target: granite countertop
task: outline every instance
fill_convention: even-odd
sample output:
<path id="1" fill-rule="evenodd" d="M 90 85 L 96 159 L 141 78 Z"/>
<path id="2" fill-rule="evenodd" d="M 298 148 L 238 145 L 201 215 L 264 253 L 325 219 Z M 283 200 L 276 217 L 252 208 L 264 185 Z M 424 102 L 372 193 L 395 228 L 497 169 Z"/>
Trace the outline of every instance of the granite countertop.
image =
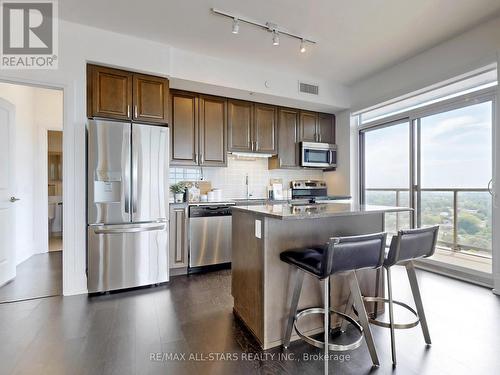
<path id="1" fill-rule="evenodd" d="M 303 205 L 282 204 L 266 205 L 240 206 L 234 206 L 232 210 L 247 212 L 269 217 L 283 220 L 294 219 L 308 219 L 332 217 L 358 215 L 377 213 L 412 211 L 412 209 L 407 207 L 365 205 L 361 205 L 354 203 L 330 203 L 320 204 Z"/>
<path id="2" fill-rule="evenodd" d="M 240 206 L 263 205 L 290 204 L 293 202 L 300 203 L 307 203 L 309 200 L 305 199 L 272 200 L 264 198 L 230 198 L 222 201 L 216 202 L 185 202 L 179 203 L 169 202 L 170 205 L 211 205 L 230 204 Z M 351 199 L 351 196 L 332 195 L 332 196 L 318 198 L 318 203 L 329 201 L 330 202 L 337 200 L 347 200 Z"/>

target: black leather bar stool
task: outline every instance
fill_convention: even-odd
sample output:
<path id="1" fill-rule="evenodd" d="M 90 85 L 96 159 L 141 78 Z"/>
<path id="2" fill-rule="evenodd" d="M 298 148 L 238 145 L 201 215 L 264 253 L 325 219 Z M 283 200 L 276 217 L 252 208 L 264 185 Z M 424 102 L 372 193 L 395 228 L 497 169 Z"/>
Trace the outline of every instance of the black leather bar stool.
<path id="1" fill-rule="evenodd" d="M 395 329 L 407 329 L 412 328 L 420 323 L 424 338 L 427 345 L 431 345 L 431 340 L 414 267 L 413 260 L 428 257 L 434 254 L 438 236 L 439 225 L 431 227 L 419 229 L 400 230 L 397 235 L 393 237 L 383 265 L 387 273 L 388 295 L 388 299 L 377 297 L 363 297 L 364 301 L 371 302 L 379 302 L 388 303 L 389 307 L 389 322 L 385 322 L 375 319 L 369 319 L 371 324 L 391 329 L 391 349 L 393 365 L 396 366 Z M 392 290 L 391 267 L 395 265 L 400 265 L 405 266 L 417 311 L 408 305 L 402 302 L 394 300 Z M 401 306 L 410 311 L 417 318 L 413 322 L 407 323 L 394 323 L 393 304 Z M 341 330 L 345 329 L 346 323 L 344 319 Z M 351 297 L 348 303 L 352 303 Z"/>
<path id="2" fill-rule="evenodd" d="M 294 266 L 292 280 L 294 287 L 288 321 L 283 345 L 286 349 L 289 345 L 293 328 L 297 332 L 298 336 L 313 346 L 327 350 L 342 351 L 355 349 L 361 345 L 364 336 L 374 365 L 378 366 L 379 362 L 369 325 L 368 317 L 363 302 L 355 271 L 361 269 L 375 269 L 383 266 L 386 236 L 386 232 L 368 235 L 333 238 L 325 246 L 314 246 L 284 251 L 280 255 L 281 260 Z M 342 273 L 347 276 L 352 297 L 359 316 L 360 324 L 347 315 L 334 310 L 329 305 L 329 298 L 330 276 Z M 324 307 L 315 307 L 304 310 L 296 314 L 305 272 L 324 282 Z M 351 323 L 362 334 L 358 340 L 346 345 L 340 345 L 329 343 L 330 325 L 330 313 L 338 314 Z M 297 324 L 301 318 L 311 314 L 324 314 L 324 341 L 320 341 L 306 335 L 299 330 Z"/>

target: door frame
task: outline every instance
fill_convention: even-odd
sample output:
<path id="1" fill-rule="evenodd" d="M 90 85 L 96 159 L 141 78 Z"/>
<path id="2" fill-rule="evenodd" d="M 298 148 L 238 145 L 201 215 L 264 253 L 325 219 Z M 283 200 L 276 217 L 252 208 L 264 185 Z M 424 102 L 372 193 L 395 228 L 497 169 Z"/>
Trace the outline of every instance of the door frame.
<path id="1" fill-rule="evenodd" d="M 424 267 L 426 263 L 431 264 L 434 271 L 483 285 L 493 286 L 493 292 L 500 295 L 500 204 L 498 200 L 500 192 L 500 160 L 497 160 L 500 156 L 496 150 L 500 147 L 500 129 L 497 129 L 500 110 L 500 84 L 495 88 L 487 88 L 412 110 L 363 124 L 358 127 L 359 147 L 358 175 L 359 181 L 359 203 L 364 204 L 365 171 L 364 158 L 364 132 L 398 124 L 404 121 L 409 121 L 410 131 L 410 201 L 411 207 L 415 209 L 411 219 L 411 225 L 416 227 L 420 220 L 420 197 L 421 187 L 417 186 L 420 182 L 420 118 L 490 101 L 492 102 L 492 177 L 494 189 L 492 201 L 492 274 L 486 274 L 470 269 L 446 264 L 429 259 L 420 261 Z M 499 73 L 500 78 L 500 66 L 498 66 Z"/>
<path id="2" fill-rule="evenodd" d="M 35 229 L 35 243 L 40 246 L 40 253 L 49 253 L 48 212 L 48 133 L 50 131 L 60 131 L 63 135 L 63 144 L 64 142 L 64 131 L 58 128 L 51 126 L 40 126 L 38 130 L 38 152 L 39 162 L 41 163 L 40 168 L 40 179 L 37 181 L 40 185 L 40 197 L 43 202 L 40 205 L 41 210 L 37 212 L 39 216 L 37 221 L 40 223 L 40 228 Z M 63 166 L 64 164 L 64 149 L 63 151 Z M 64 202 L 64 189 L 62 196 Z M 63 239 L 64 237 L 64 225 L 63 227 Z M 63 172 L 63 182 L 65 178 Z"/>
<path id="3" fill-rule="evenodd" d="M 14 104 L 9 101 L 5 99 L 0 97 L 0 106 L 6 109 L 9 113 L 9 129 L 12 130 L 11 135 L 11 142 L 15 144 L 16 134 L 16 108 Z M 14 265 L 13 269 L 8 277 L 5 282 L 0 283 L 0 287 L 6 284 L 15 278 L 17 273 L 16 271 L 17 263 L 16 240 L 15 231 L 10 228 L 12 233 L 10 244 L 9 244 L 13 250 L 13 254 L 9 255 L 14 258 L 10 260 Z M 9 178 L 12 178 L 12 187 L 15 188 L 16 184 L 16 177 L 15 168 L 12 168 L 12 170 L 9 170 Z M 10 148 L 9 151 L 10 157 L 12 157 L 12 162 L 15 158 L 15 149 Z M 11 218 L 12 219 L 11 224 L 13 227 L 15 224 L 15 211 Z M 12 191 L 10 193 L 13 197 L 15 193 Z M 15 210 L 15 206 L 11 208 Z"/>

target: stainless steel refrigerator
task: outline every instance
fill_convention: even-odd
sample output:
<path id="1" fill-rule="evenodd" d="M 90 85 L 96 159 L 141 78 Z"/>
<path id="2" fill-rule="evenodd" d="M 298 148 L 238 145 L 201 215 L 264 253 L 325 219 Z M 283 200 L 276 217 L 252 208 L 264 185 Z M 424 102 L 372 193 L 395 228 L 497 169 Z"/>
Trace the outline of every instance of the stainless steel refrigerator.
<path id="1" fill-rule="evenodd" d="M 168 189 L 169 139 L 168 127 L 164 127 L 105 120 L 89 120 L 87 127 L 87 222 L 88 226 L 87 253 L 88 293 L 108 291 L 159 283 L 168 281 L 168 207 L 169 193 Z"/>

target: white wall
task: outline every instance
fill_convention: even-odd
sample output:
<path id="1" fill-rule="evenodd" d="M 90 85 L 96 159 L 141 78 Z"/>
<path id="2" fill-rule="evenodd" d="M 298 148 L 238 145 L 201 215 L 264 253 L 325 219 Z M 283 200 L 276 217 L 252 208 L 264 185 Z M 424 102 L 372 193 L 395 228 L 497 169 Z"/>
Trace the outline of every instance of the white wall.
<path id="1" fill-rule="evenodd" d="M 494 152 L 493 176 L 494 184 L 493 188 L 494 192 L 493 217 L 492 223 L 493 231 L 493 272 L 494 292 L 500 296 L 500 85 L 497 86 L 497 95 L 495 115 L 496 119 L 496 127 L 493 132 L 495 147 L 493 148 Z M 498 62 L 497 67 L 498 76 L 500 79 L 500 47 L 497 52 L 497 58 Z"/>
<path id="2" fill-rule="evenodd" d="M 47 157 L 48 151 L 48 130 L 63 130 L 63 92 L 60 90 L 54 90 L 35 87 L 34 92 L 35 120 L 36 133 L 37 139 L 35 147 L 36 156 L 34 162 L 34 185 L 35 189 L 34 194 L 34 238 L 35 252 L 40 253 L 48 252 L 48 232 L 47 228 L 48 208 L 48 161 Z"/>
<path id="3" fill-rule="evenodd" d="M 417 90 L 462 74 L 497 61 L 496 51 L 500 48 L 500 16 L 473 29 L 434 47 L 352 86 L 351 99 L 353 111 L 365 108 L 370 106 Z"/>
<path id="4" fill-rule="evenodd" d="M 201 55 L 196 53 L 175 48 L 171 48 L 171 73 L 172 78 L 171 87 L 247 100 L 258 101 L 278 105 L 301 108 L 330 113 L 343 108 L 348 108 L 350 104 L 350 97 L 348 88 L 343 85 L 318 79 L 311 74 L 300 74 L 296 72 L 288 72 L 285 66 L 281 69 L 265 69 L 255 66 Z M 306 82 L 316 83 L 320 86 L 318 96 L 298 93 L 298 84 L 299 80 Z M 250 97 L 249 92 L 254 93 Z M 269 87 L 265 86 L 266 82 Z"/>
<path id="5" fill-rule="evenodd" d="M 34 254 L 47 251 L 47 244 L 44 245 L 43 236 L 47 237 L 47 150 L 45 137 L 45 152 L 43 152 L 43 139 L 40 139 L 40 130 L 44 124 L 55 129 L 62 129 L 62 92 L 21 85 L 14 85 L 6 83 L 0 83 L 0 97 L 12 103 L 15 107 L 16 113 L 15 136 L 15 176 L 16 182 L 14 193 L 21 200 L 16 203 L 15 235 L 16 243 L 16 264 L 19 264 Z"/>

